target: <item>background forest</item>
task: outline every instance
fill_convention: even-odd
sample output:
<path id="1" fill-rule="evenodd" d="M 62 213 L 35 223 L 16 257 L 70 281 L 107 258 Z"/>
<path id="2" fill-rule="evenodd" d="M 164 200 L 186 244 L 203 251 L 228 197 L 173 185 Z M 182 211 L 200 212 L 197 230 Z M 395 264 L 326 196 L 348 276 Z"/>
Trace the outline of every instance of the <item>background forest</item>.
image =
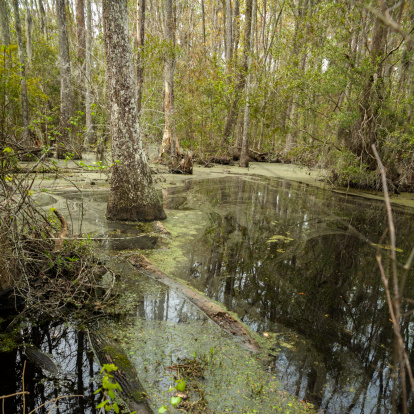
<path id="1" fill-rule="evenodd" d="M 267 160 L 297 163 L 326 169 L 329 179 L 338 184 L 366 188 L 381 187 L 371 145 L 375 144 L 386 167 L 390 186 L 396 190 L 412 191 L 414 182 L 413 152 L 414 148 L 413 119 L 414 81 L 413 58 L 414 2 L 303 0 L 134 0 L 129 2 L 129 26 L 135 61 L 138 105 L 144 143 L 159 147 L 173 157 L 189 149 L 197 159 L 230 156 L 241 158 L 241 165 L 248 165 L 248 155 L 267 153 Z M 2 46 L 0 56 L 0 147 L 22 151 L 38 146 L 44 147 L 57 145 L 59 159 L 69 155 L 59 151 L 60 143 L 70 143 L 70 156 L 80 158 L 83 151 L 93 149 L 101 162 L 110 143 L 102 9 L 101 0 L 0 0 Z"/>

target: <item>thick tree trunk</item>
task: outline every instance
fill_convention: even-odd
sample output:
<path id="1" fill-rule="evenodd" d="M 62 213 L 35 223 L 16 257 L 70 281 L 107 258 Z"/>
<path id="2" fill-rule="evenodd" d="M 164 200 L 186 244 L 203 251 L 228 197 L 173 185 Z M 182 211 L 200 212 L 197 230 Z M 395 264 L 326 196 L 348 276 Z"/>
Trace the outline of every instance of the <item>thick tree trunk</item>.
<path id="1" fill-rule="evenodd" d="M 70 149 L 71 139 L 70 120 L 73 114 L 73 96 L 71 80 L 71 71 L 68 36 L 66 22 L 66 4 L 65 0 L 56 0 L 57 17 L 59 34 L 59 47 L 60 67 L 61 89 L 60 93 L 61 97 L 60 116 L 60 137 L 57 141 L 57 157 L 61 159 L 65 158 L 66 154 L 71 153 L 71 147 Z"/>
<path id="2" fill-rule="evenodd" d="M 84 0 L 76 0 L 76 13 L 77 35 L 77 52 L 78 60 L 83 63 L 85 59 L 86 51 L 85 21 L 84 8 Z"/>
<path id="3" fill-rule="evenodd" d="M 174 82 L 175 60 L 175 25 L 173 13 L 173 0 L 166 0 L 165 5 L 165 39 L 168 46 L 168 49 L 164 58 L 164 102 L 165 124 L 163 138 L 160 153 L 160 158 L 162 158 L 163 154 L 170 154 L 172 159 L 173 167 L 177 164 L 177 157 L 180 153 L 178 139 L 175 133 L 175 125 L 174 114 L 175 110 L 174 99 Z"/>
<path id="4" fill-rule="evenodd" d="M 92 139 L 93 134 L 92 115 L 91 104 L 92 106 L 91 85 L 92 80 L 91 77 L 91 57 L 92 35 L 92 21 L 91 4 L 91 0 L 86 0 L 86 8 L 87 14 L 86 23 L 87 27 L 86 36 L 86 79 L 85 102 L 86 130 L 86 134 L 84 144 L 86 150 L 89 150 Z"/>
<path id="5" fill-rule="evenodd" d="M 7 0 L 0 0 L 0 5 L 1 25 L 2 41 L 3 45 L 8 46 L 10 43 L 10 37 L 9 16 L 9 12 L 8 5 L 6 1 Z"/>
<path id="6" fill-rule="evenodd" d="M 28 125 L 29 125 L 29 110 L 27 89 L 26 74 L 26 68 L 25 55 L 23 45 L 21 25 L 19 10 L 18 0 L 13 0 L 13 5 L 15 17 L 15 25 L 18 44 L 18 49 L 19 59 L 21 70 L 20 85 L 21 83 L 21 93 L 22 115 L 22 142 L 23 146 L 27 147 L 30 145 Z"/>
<path id="7" fill-rule="evenodd" d="M 362 163 L 364 163 L 373 169 L 376 168 L 377 163 L 372 152 L 372 144 L 376 143 L 377 139 L 377 121 L 383 97 L 384 87 L 384 79 L 382 73 L 382 63 L 380 60 L 383 54 L 386 40 L 387 29 L 379 18 L 376 18 L 373 30 L 370 55 L 373 71 L 368 77 L 365 85 L 359 107 L 360 111 L 360 118 L 354 125 L 350 140 L 346 140 L 346 144 L 349 149 L 360 158 Z"/>
<path id="8" fill-rule="evenodd" d="M 115 220 L 148 221 L 167 218 L 152 183 L 151 174 L 142 144 L 140 129 L 136 104 L 136 91 L 132 63 L 132 52 L 129 37 L 127 21 L 127 0 L 103 0 L 103 14 L 108 83 L 111 108 L 111 136 L 112 156 L 114 164 L 112 173 L 110 193 L 107 210 L 107 218 Z"/>
<path id="9" fill-rule="evenodd" d="M 141 112 L 142 102 L 143 89 L 144 73 L 144 62 L 143 55 L 144 51 L 145 29 L 145 18 L 146 0 L 138 0 L 137 9 L 137 45 L 138 49 L 137 58 L 137 67 L 136 65 L 137 73 L 137 106 L 138 114 L 142 113 Z"/>

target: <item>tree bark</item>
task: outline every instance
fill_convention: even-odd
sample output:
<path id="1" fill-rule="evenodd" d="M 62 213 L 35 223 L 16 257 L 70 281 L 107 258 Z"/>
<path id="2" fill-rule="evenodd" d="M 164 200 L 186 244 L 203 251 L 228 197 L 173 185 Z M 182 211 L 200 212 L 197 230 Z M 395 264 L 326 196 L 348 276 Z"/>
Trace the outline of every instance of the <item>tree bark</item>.
<path id="1" fill-rule="evenodd" d="M 32 11 L 30 6 L 28 0 L 25 0 L 26 14 L 25 22 L 26 24 L 26 51 L 28 63 L 29 67 L 31 65 L 32 57 L 32 42 L 33 28 L 33 24 Z"/>
<path id="2" fill-rule="evenodd" d="M 202 14 L 202 22 L 203 40 L 203 46 L 205 50 L 206 44 L 206 32 L 205 15 L 205 7 L 204 0 L 201 0 Z"/>
<path id="3" fill-rule="evenodd" d="M 21 89 L 22 119 L 22 141 L 24 146 L 27 147 L 30 145 L 28 125 L 29 125 L 29 109 L 27 89 L 26 72 L 26 68 L 25 55 L 23 45 L 21 25 L 19 10 L 18 0 L 13 0 L 13 5 L 15 17 L 15 25 L 18 44 L 18 51 L 19 59 L 21 70 L 20 69 L 21 75 L 20 79 Z"/>
<path id="4" fill-rule="evenodd" d="M 77 52 L 78 60 L 83 63 L 85 59 L 86 51 L 85 21 L 84 8 L 84 0 L 76 0 L 76 12 L 77 34 Z"/>
<path id="5" fill-rule="evenodd" d="M 111 109 L 111 121 L 110 126 L 113 167 L 110 192 L 107 209 L 107 218 L 113 220 L 148 221 L 167 218 L 152 183 L 151 174 L 143 148 L 136 104 L 136 91 L 132 63 L 132 52 L 129 37 L 127 21 L 127 0 L 103 0 L 103 14 L 108 83 Z"/>
<path id="6" fill-rule="evenodd" d="M 226 61 L 229 67 L 232 57 L 232 11 L 231 0 L 226 0 Z"/>
<path id="7" fill-rule="evenodd" d="M 2 41 L 3 45 L 8 46 L 9 46 L 10 42 L 10 37 L 9 16 L 9 12 L 8 5 L 6 1 L 7 0 L 0 0 L 0 5 L 1 23 Z"/>
<path id="8" fill-rule="evenodd" d="M 66 4 L 65 0 L 56 0 L 57 18 L 58 23 L 59 39 L 60 74 L 61 82 L 61 89 L 60 94 L 61 98 L 60 113 L 60 136 L 57 140 L 57 158 L 62 159 L 70 152 L 71 137 L 70 120 L 73 114 L 73 94 L 71 80 L 71 69 L 68 36 L 66 22 Z"/>
<path id="9" fill-rule="evenodd" d="M 91 107 L 92 103 L 92 99 L 91 92 L 92 92 L 91 85 L 92 80 L 91 77 L 91 57 L 92 35 L 92 21 L 91 4 L 91 0 L 86 0 L 86 9 L 87 13 L 86 20 L 86 62 L 86 78 L 85 101 L 86 132 L 85 142 L 84 144 L 86 149 L 89 150 L 92 139 L 93 134 L 92 113 Z"/>
<path id="10" fill-rule="evenodd" d="M 146 0 L 138 0 L 137 9 L 137 45 L 138 49 L 137 58 L 137 106 L 138 114 L 141 114 L 142 102 L 143 89 L 144 73 L 144 62 L 143 55 L 144 51 L 145 33 L 145 18 Z"/>
<path id="11" fill-rule="evenodd" d="M 41 25 L 41 30 L 46 40 L 47 36 L 47 30 L 46 17 L 45 10 L 43 6 L 43 2 L 42 0 L 38 0 L 38 6 L 40 15 Z"/>
<path id="12" fill-rule="evenodd" d="M 175 133 L 175 122 L 174 118 L 175 114 L 174 95 L 174 82 L 175 60 L 175 25 L 173 11 L 173 0 L 165 0 L 165 24 L 164 28 L 165 38 L 168 49 L 165 54 L 164 61 L 164 102 L 165 124 L 163 138 L 160 153 L 160 158 L 162 158 L 164 154 L 170 153 L 172 160 L 173 168 L 177 163 L 177 157 L 180 153 L 178 139 Z"/>

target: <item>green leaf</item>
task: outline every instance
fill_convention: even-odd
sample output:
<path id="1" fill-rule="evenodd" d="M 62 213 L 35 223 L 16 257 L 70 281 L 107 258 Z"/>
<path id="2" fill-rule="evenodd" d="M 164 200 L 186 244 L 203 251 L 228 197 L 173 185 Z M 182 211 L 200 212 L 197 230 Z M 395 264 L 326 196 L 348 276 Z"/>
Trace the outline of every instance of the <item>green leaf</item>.
<path id="1" fill-rule="evenodd" d="M 108 399 L 104 401 L 103 401 L 95 407 L 97 408 L 95 409 L 99 409 L 103 407 L 108 403 L 111 401 Z"/>
<path id="2" fill-rule="evenodd" d="M 171 397 L 170 402 L 173 407 L 174 407 L 180 403 L 182 401 L 180 397 L 173 397 L 175 396 Z"/>
<path id="3" fill-rule="evenodd" d="M 118 414 L 119 412 L 119 408 L 117 404 L 118 403 L 113 403 L 113 408 L 114 412 Z"/>
<path id="4" fill-rule="evenodd" d="M 160 414 L 164 413 L 168 410 L 168 406 L 164 405 L 163 405 L 158 409 L 158 413 L 160 413 Z"/>
<path id="5" fill-rule="evenodd" d="M 186 382 L 183 380 L 177 380 L 176 382 L 177 384 L 175 388 L 179 391 L 183 392 L 185 390 L 186 386 Z"/>
<path id="6" fill-rule="evenodd" d="M 103 388 L 100 388 L 93 393 L 95 394 L 99 393 L 102 389 Z"/>
<path id="7" fill-rule="evenodd" d="M 110 398 L 114 399 L 115 398 L 115 394 L 113 390 L 111 390 L 113 389 L 109 390 L 108 394 Z"/>

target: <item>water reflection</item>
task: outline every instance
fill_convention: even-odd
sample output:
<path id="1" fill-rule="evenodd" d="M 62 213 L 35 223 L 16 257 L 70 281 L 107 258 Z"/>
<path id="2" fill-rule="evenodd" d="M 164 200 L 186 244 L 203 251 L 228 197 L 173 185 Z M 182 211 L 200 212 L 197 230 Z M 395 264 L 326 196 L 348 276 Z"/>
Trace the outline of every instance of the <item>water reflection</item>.
<path id="1" fill-rule="evenodd" d="M 181 246 L 187 259 L 176 266 L 174 275 L 186 279 L 210 297 L 223 303 L 256 331 L 268 333 L 273 350 L 268 369 L 279 373 L 290 391 L 328 412 L 386 412 L 390 410 L 392 383 L 389 370 L 393 360 L 393 333 L 383 289 L 375 258 L 375 250 L 366 243 L 365 236 L 377 244 L 387 226 L 385 210 L 381 203 L 349 198 L 304 185 L 282 181 L 250 181 L 242 179 L 228 179 L 215 182 L 189 182 L 185 189 L 175 188 L 167 191 L 167 198 L 178 199 L 186 209 L 202 209 L 208 218 L 208 224 L 196 242 L 187 241 Z M 413 214 L 407 209 L 395 209 L 395 222 L 398 238 L 399 258 L 402 262 L 411 250 L 414 241 L 411 229 Z M 403 305 L 403 331 L 408 342 L 408 349 L 412 350 L 412 320 L 409 314 L 412 306 L 406 300 Z M 405 296 L 413 299 L 413 284 L 406 285 Z"/>
<path id="2" fill-rule="evenodd" d="M 27 413 L 39 407 L 36 412 L 40 413 L 85 414 L 96 412 L 99 396 L 93 393 L 100 387 L 93 379 L 99 372 L 99 367 L 94 363 L 86 333 L 75 329 L 71 325 L 58 322 L 52 322 L 37 324 L 32 320 L 27 326 L 20 331 L 22 344 L 30 344 L 38 349 L 37 353 L 29 359 L 26 355 L 26 346 L 24 345 L 8 353 L 1 353 L 2 373 L 0 380 L 1 395 L 8 395 L 22 392 L 23 365 L 26 361 L 26 366 L 24 376 L 25 390 L 29 392 L 25 399 Z M 21 395 L 4 399 L 4 412 L 11 413 L 23 412 L 23 400 Z M 50 355 L 51 359 L 56 365 L 58 369 L 57 373 L 49 372 L 38 360 L 42 358 L 42 354 Z M 56 406 L 52 409 L 53 403 L 41 406 L 45 403 L 59 397 L 63 397 L 56 402 Z M 62 398 L 70 395 L 83 395 L 84 397 Z"/>

